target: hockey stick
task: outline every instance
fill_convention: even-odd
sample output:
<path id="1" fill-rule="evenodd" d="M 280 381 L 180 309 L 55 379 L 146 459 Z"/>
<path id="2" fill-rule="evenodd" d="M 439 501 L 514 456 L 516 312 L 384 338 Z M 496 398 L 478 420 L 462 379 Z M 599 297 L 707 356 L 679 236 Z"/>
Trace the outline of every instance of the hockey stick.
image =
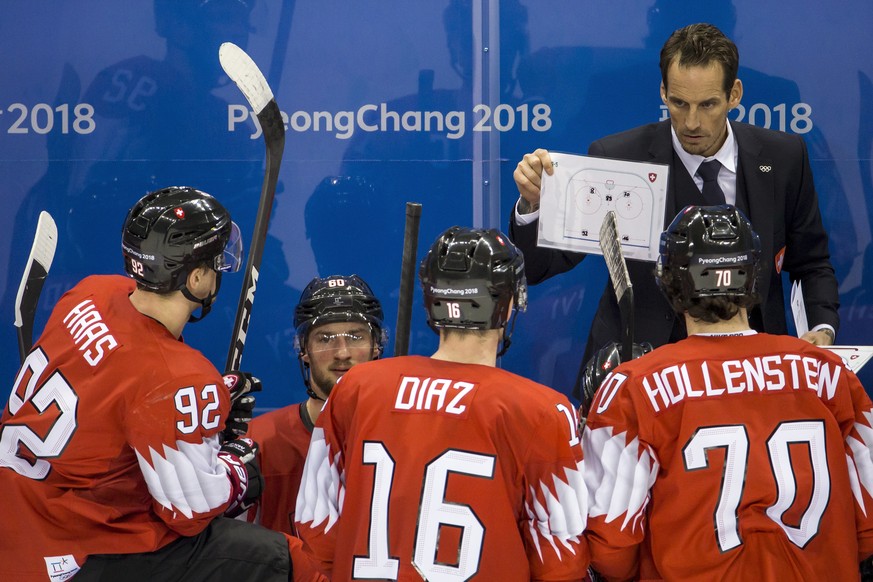
<path id="1" fill-rule="evenodd" d="M 226 371 L 239 370 L 257 285 L 259 271 L 278 179 L 278 175 L 285 144 L 285 129 L 280 110 L 265 77 L 251 58 L 241 49 L 232 43 L 224 42 L 219 49 L 219 60 L 224 71 L 236 84 L 255 113 L 262 130 L 266 148 L 265 174 L 241 291 L 238 303 L 231 342 L 225 367 Z"/>
<path id="2" fill-rule="evenodd" d="M 606 263 L 619 308 L 622 326 L 622 331 L 619 356 L 622 363 L 633 359 L 634 336 L 633 291 L 628 269 L 621 248 L 619 235 L 616 222 L 615 212 L 610 210 L 604 218 L 599 234 L 599 244 Z M 583 386 L 583 381 L 586 371 L 587 361 L 583 360 L 580 364 L 572 394 L 586 406 L 586 391 Z M 597 357 L 598 351 L 592 351 L 592 359 Z M 606 346 L 598 346 L 598 350 Z M 593 393 L 588 396 L 593 397 Z"/>
<path id="3" fill-rule="evenodd" d="M 609 211 L 604 218 L 600 231 L 599 243 L 606 263 L 619 307 L 622 324 L 622 362 L 630 361 L 633 357 L 634 327 L 634 310 L 633 290 L 627 266 L 622 251 L 614 211 Z"/>
<path id="4" fill-rule="evenodd" d="M 415 275 L 416 258 L 421 210 L 421 203 L 406 202 L 406 216 L 403 251 L 401 265 L 401 275 L 394 349 L 394 356 L 408 355 L 409 340 L 411 323 L 412 299 Z"/>
<path id="5" fill-rule="evenodd" d="M 32 346 L 32 340 L 35 314 L 42 288 L 51 267 L 56 249 L 57 241 L 57 227 L 51 215 L 47 211 L 42 211 L 39 216 L 37 228 L 25 269 L 22 276 L 15 302 L 15 319 L 14 324 L 17 328 L 18 343 L 20 359 L 23 363 Z"/>

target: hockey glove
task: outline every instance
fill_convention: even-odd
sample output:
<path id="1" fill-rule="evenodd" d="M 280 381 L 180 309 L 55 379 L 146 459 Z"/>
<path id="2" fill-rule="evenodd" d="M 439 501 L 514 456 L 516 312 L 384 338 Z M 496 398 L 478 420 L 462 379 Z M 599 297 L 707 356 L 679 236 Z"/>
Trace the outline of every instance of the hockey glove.
<path id="1" fill-rule="evenodd" d="M 262 387 L 261 382 L 250 374 L 243 372 L 228 372 L 224 377 L 224 382 L 230 393 L 232 406 L 225 424 L 225 428 L 222 434 L 224 441 L 229 441 L 246 434 L 248 429 L 248 424 L 252 419 L 255 397 L 251 394 L 261 391 Z"/>
<path id="2" fill-rule="evenodd" d="M 224 514 L 229 517 L 236 517 L 250 508 L 259 498 L 263 489 L 264 481 L 260 471 L 257 459 L 257 443 L 247 437 L 226 442 L 219 450 L 218 459 L 225 467 L 228 473 L 231 484 L 230 504 Z"/>

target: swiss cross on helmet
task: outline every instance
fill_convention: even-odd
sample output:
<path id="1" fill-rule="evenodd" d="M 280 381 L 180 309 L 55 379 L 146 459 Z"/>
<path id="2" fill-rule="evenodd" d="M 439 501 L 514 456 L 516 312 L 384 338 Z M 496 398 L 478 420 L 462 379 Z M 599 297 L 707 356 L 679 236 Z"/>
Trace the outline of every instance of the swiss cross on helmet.
<path id="1" fill-rule="evenodd" d="M 525 310 L 527 305 L 527 287 L 522 253 L 497 229 L 486 230 L 454 226 L 439 236 L 420 265 L 419 273 L 429 325 L 435 330 L 439 328 L 455 328 L 481 330 L 507 328 L 507 323 L 512 323 L 517 312 Z M 507 345 L 511 329 L 504 335 L 504 352 Z M 510 304 L 514 308 L 510 314 Z"/>
<path id="2" fill-rule="evenodd" d="M 128 213 L 122 231 L 122 251 L 125 261 L 125 271 L 142 287 L 154 292 L 165 293 L 177 290 L 186 290 L 187 277 L 191 270 L 204 264 L 219 272 L 231 272 L 239 270 L 242 248 L 239 230 L 224 207 L 210 195 L 190 187 L 168 187 L 148 194 L 139 200 Z"/>
<path id="3" fill-rule="evenodd" d="M 760 249 L 760 240 L 745 215 L 736 207 L 729 205 L 715 206 L 688 206 L 680 212 L 661 236 L 660 253 L 656 267 L 656 274 L 659 285 L 666 291 L 664 280 L 668 276 L 678 283 L 682 298 L 689 299 L 708 297 L 731 297 L 755 294 Z"/>

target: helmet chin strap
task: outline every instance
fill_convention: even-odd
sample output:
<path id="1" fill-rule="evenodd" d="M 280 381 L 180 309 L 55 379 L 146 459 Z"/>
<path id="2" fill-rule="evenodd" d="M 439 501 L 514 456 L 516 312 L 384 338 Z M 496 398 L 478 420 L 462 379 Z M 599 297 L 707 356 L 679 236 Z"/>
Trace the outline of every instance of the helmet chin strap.
<path id="1" fill-rule="evenodd" d="M 193 295 L 187 287 L 187 285 L 182 287 L 180 290 L 185 298 L 192 302 L 200 304 L 201 311 L 199 316 L 195 316 L 193 313 L 189 316 L 188 323 L 195 323 L 200 321 L 208 315 L 220 289 L 221 279 L 222 272 L 216 272 L 216 278 L 215 291 L 206 297 L 207 298 L 200 299 Z"/>
<path id="2" fill-rule="evenodd" d="M 312 387 L 311 382 L 311 370 L 308 364 L 304 362 L 302 351 L 298 356 L 298 361 L 300 368 L 307 395 L 311 398 L 324 402 L 326 399 L 317 394 Z"/>
<path id="3" fill-rule="evenodd" d="M 302 353 L 298 357 L 298 361 L 306 390 L 307 395 L 312 398 L 317 400 L 324 401 L 325 399 L 319 396 L 311 387 L 311 371 L 308 365 L 302 360 Z"/>
<path id="4" fill-rule="evenodd" d="M 502 346 L 500 350 L 497 354 L 497 358 L 502 357 L 508 350 L 511 344 L 511 336 L 513 332 L 515 322 L 518 311 L 514 308 L 508 326 L 504 326 L 503 331 Z"/>

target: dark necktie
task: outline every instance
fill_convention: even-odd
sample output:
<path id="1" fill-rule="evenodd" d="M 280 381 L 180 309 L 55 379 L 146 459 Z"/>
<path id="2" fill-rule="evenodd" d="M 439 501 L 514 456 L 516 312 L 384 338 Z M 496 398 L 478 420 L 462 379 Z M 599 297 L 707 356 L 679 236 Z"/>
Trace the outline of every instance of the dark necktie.
<path id="1" fill-rule="evenodd" d="M 717 178 L 722 164 L 717 160 L 712 160 L 702 163 L 699 167 L 697 172 L 704 182 L 702 191 L 703 197 L 707 205 L 722 205 L 726 203 L 725 196 L 718 183 Z"/>

